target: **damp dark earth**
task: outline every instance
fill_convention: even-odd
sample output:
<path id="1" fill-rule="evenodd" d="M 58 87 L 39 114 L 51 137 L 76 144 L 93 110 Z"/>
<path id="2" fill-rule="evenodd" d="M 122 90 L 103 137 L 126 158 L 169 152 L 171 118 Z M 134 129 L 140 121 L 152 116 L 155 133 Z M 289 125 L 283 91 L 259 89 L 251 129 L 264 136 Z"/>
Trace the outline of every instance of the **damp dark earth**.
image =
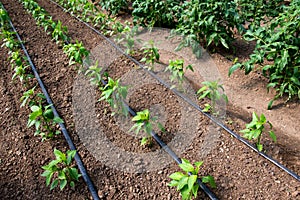
<path id="1" fill-rule="evenodd" d="M 98 1 L 80 0 L 1 0 L 2 7 L 0 13 L 1 32 L 0 113 L 0 199 L 160 199 L 184 199 L 182 191 L 199 186 L 196 198 L 189 195 L 186 199 L 300 199 L 300 149 L 299 100 L 300 96 L 299 47 L 299 30 L 293 31 L 299 22 L 300 1 L 296 0 L 253 3 L 247 0 L 227 1 L 161 1 L 139 0 L 131 1 L 109 0 Z M 194 182 L 188 183 L 192 171 L 188 168 L 185 181 L 181 181 L 182 187 L 170 187 L 170 175 L 176 172 L 183 172 L 182 158 L 192 163 L 203 162 Z M 252 140 L 243 135 L 250 132 L 257 134 L 262 131 L 261 138 Z M 70 156 L 58 155 L 56 150 L 66 153 L 70 150 L 76 150 L 76 156 Z M 54 171 L 53 176 L 46 182 L 47 170 Z M 203 178 L 208 176 L 214 180 L 215 185 Z M 54 163 L 55 159 L 60 159 L 60 163 Z"/>

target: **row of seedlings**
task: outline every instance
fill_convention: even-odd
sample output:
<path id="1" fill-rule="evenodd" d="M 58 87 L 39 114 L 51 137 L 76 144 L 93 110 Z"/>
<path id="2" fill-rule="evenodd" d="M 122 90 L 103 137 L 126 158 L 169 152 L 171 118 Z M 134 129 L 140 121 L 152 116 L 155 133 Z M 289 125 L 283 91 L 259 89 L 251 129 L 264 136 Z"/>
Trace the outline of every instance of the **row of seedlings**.
<path id="1" fill-rule="evenodd" d="M 4 42 L 2 46 L 5 46 L 8 50 L 9 60 L 14 71 L 12 78 L 13 80 L 18 77 L 21 83 L 23 88 L 28 90 L 24 92 L 21 98 L 21 103 L 20 107 L 28 106 L 31 111 L 28 121 L 27 126 L 29 128 L 33 126 L 35 127 L 35 131 L 34 136 L 40 136 L 42 141 L 56 138 L 54 137 L 62 132 L 55 126 L 60 123 L 64 123 L 62 119 L 54 116 L 51 105 L 47 104 L 45 97 L 43 93 L 37 93 L 35 90 L 36 86 L 29 88 L 33 83 L 29 80 L 35 76 L 30 73 L 28 58 L 22 53 L 22 49 L 20 45 L 20 41 L 15 37 L 17 33 L 11 30 L 10 23 L 10 19 L 8 14 L 1 3 L 0 13 L 1 27 L 1 38 Z M 76 150 L 70 150 L 64 153 L 57 149 L 54 149 L 55 160 L 52 160 L 49 164 L 42 167 L 46 171 L 41 175 L 46 177 L 46 182 L 47 186 L 51 184 L 50 188 L 52 191 L 58 184 L 61 190 L 69 183 L 71 187 L 75 187 L 75 183 L 81 175 L 79 174 L 77 169 L 73 166 L 73 159 L 76 153 Z M 53 177 L 53 183 L 50 182 Z"/>

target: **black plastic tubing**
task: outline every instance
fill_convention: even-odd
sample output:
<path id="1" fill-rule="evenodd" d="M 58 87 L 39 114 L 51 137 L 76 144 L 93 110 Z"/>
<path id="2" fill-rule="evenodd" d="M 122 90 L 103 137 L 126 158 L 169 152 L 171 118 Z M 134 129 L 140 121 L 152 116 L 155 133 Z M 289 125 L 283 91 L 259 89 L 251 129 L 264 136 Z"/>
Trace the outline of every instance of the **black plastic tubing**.
<path id="1" fill-rule="evenodd" d="M 287 173 L 297 180 L 300 181 L 300 176 L 283 165 L 271 157 L 260 151 L 243 138 L 241 136 L 230 129 L 225 125 L 221 122 L 212 116 L 207 113 L 203 112 L 203 111 L 200 107 L 187 97 L 182 94 L 177 90 L 174 88 L 171 89 L 171 86 L 158 77 L 152 72 L 146 69 L 145 66 L 138 61 L 132 57 L 128 55 L 119 47 L 116 44 L 93 27 L 76 16 L 75 16 L 71 14 L 76 19 L 84 24 L 92 30 L 99 35 L 105 40 L 111 44 L 111 45 L 128 58 L 149 74 L 163 85 L 169 89 L 175 94 L 184 100 L 188 103 L 198 111 L 208 118 L 227 132 L 241 142 L 251 149 L 256 152 L 261 156 L 269 161 Z M 57 3 L 52 0 L 49 0 L 52 2 L 67 12 L 66 9 L 61 6 Z"/>
<path id="2" fill-rule="evenodd" d="M 37 71 L 35 66 L 32 61 L 18 33 L 10 19 L 9 18 L 9 23 L 11 27 L 15 33 L 26 56 L 34 74 L 34 75 L 38 82 L 42 91 L 46 98 L 48 104 L 50 105 L 55 117 L 59 117 L 59 115 L 48 93 L 46 88 Z M 93 183 L 90 178 L 84 165 L 77 151 L 76 154 L 74 158 L 76 162 L 82 176 L 87 185 L 88 188 L 94 200 L 100 200 L 100 199 Z M 63 123 L 59 123 L 59 125 L 64 136 L 71 150 L 76 150 L 76 148 L 64 124 Z M 1 3 L 4 10 L 5 10 L 5 6 Z"/>

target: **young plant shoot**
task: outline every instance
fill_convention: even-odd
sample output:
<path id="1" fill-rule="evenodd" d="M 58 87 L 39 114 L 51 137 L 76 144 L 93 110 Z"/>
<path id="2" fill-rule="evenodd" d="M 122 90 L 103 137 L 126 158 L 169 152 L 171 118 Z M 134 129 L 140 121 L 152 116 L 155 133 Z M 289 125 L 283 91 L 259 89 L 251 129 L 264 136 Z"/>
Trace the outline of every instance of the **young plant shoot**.
<path id="1" fill-rule="evenodd" d="M 169 60 L 169 64 L 165 71 L 170 71 L 171 75 L 170 78 L 171 82 L 174 82 L 176 80 L 178 81 L 179 89 L 182 90 L 183 90 L 182 85 L 185 78 L 184 77 L 185 72 L 184 69 L 184 60 L 180 59 L 175 59 L 177 60 Z M 189 70 L 194 71 L 191 65 L 189 65 L 185 67 L 185 70 Z M 177 87 L 174 85 L 171 88 Z"/>
<path id="2" fill-rule="evenodd" d="M 141 145 L 145 145 L 149 142 L 149 138 L 151 138 L 151 132 L 153 129 L 153 127 L 151 123 L 150 113 L 148 109 L 146 109 L 140 112 L 137 112 L 137 115 L 132 118 L 132 121 L 135 122 L 135 123 L 130 130 L 131 131 L 135 130 L 136 135 L 137 134 L 142 130 L 147 134 L 147 137 L 143 137 L 141 141 Z"/>
<path id="3" fill-rule="evenodd" d="M 76 150 L 68 150 L 66 154 L 56 149 L 54 149 L 54 154 L 56 158 L 56 159 L 51 161 L 49 164 L 42 167 L 45 171 L 43 172 L 41 176 L 46 177 L 46 184 L 48 187 L 51 183 L 50 190 L 51 190 L 58 186 L 59 185 L 60 190 L 63 190 L 69 181 L 69 185 L 73 188 L 75 187 L 75 182 L 73 181 L 78 181 L 79 177 L 81 177 L 81 176 L 76 168 L 72 167 L 72 162 L 75 156 L 76 152 Z M 53 180 L 52 183 L 51 182 L 51 180 Z"/>
<path id="4" fill-rule="evenodd" d="M 114 81 L 112 78 L 108 77 L 108 82 L 105 86 L 100 88 L 101 92 L 102 90 L 101 98 L 98 100 L 100 101 L 104 100 L 109 103 L 113 110 L 117 111 L 115 112 L 113 111 L 112 115 L 116 114 L 116 113 L 125 115 L 126 116 L 128 115 L 128 111 L 126 106 L 124 103 L 125 100 L 127 95 L 127 91 L 128 87 L 126 86 L 122 86 L 119 84 L 119 80 Z"/>
<path id="5" fill-rule="evenodd" d="M 199 185 L 197 182 L 198 178 L 198 174 L 201 166 L 203 164 L 202 160 L 201 162 L 196 162 L 194 163 L 195 167 L 187 160 L 186 159 L 182 159 L 182 163 L 178 166 L 184 171 L 182 172 L 176 172 L 172 174 L 169 176 L 172 180 L 168 185 L 168 186 L 177 188 L 177 191 L 180 191 L 183 200 L 191 200 L 194 196 L 196 199 L 198 193 Z M 201 179 L 203 183 L 209 183 L 212 188 L 216 188 L 215 179 L 211 176 L 205 176 L 201 178 Z"/>
<path id="6" fill-rule="evenodd" d="M 263 150 L 263 144 L 261 144 L 261 138 L 262 134 L 265 130 L 265 124 L 267 123 L 270 125 L 270 129 L 272 129 L 273 126 L 272 125 L 269 121 L 267 121 L 265 115 L 263 114 L 262 113 L 260 117 L 254 112 L 253 111 L 252 117 L 252 121 L 248 124 L 246 124 L 246 129 L 239 131 L 245 135 L 242 136 L 250 140 L 255 140 L 257 141 L 256 144 L 258 150 L 261 151 Z M 277 139 L 275 134 L 274 131 L 270 130 L 269 133 L 270 137 L 275 143 Z"/>
<path id="7" fill-rule="evenodd" d="M 145 62 L 146 64 L 146 68 L 150 69 L 148 70 L 153 70 L 154 66 L 154 63 L 159 61 L 160 57 L 160 54 L 158 53 L 158 49 L 155 45 L 153 40 L 151 40 L 144 44 L 144 46 L 142 48 L 143 52 L 145 56 L 141 59 L 141 62 Z"/>
<path id="8" fill-rule="evenodd" d="M 220 89 L 221 89 L 223 93 L 224 89 L 222 85 L 217 82 L 219 81 L 206 81 L 201 83 L 203 84 L 201 85 L 205 85 L 197 91 L 197 95 L 199 95 L 198 99 L 203 99 L 206 97 L 210 99 L 212 104 L 212 105 L 205 104 L 205 108 L 203 111 L 209 112 L 207 111 L 211 110 L 213 114 L 218 115 L 218 114 L 216 111 L 216 105 L 217 101 L 224 100 L 227 104 L 228 102 L 228 98 L 225 94 L 221 94 L 219 90 Z"/>

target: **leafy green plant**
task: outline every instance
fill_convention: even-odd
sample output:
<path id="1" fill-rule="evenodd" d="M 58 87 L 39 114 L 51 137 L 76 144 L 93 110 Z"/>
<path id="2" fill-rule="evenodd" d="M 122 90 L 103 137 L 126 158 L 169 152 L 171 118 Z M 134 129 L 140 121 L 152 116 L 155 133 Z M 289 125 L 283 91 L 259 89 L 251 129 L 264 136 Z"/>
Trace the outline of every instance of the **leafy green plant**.
<path id="1" fill-rule="evenodd" d="M 116 15 L 121 11 L 128 11 L 129 2 L 126 0 L 103 0 L 99 2 L 99 3 L 101 7 L 109 12 L 109 15 Z"/>
<path id="2" fill-rule="evenodd" d="M 63 22 L 59 21 L 58 22 L 53 24 L 52 26 L 53 30 L 52 35 L 53 40 L 57 41 L 56 42 L 56 43 L 69 41 L 69 39 L 67 35 L 65 34 L 69 31 L 67 31 L 67 27 L 62 25 L 62 23 Z"/>
<path id="3" fill-rule="evenodd" d="M 206 81 L 202 82 L 202 85 L 205 85 L 197 91 L 197 95 L 199 95 L 198 99 L 202 99 L 206 97 L 210 99 L 212 101 L 212 105 L 210 106 L 206 105 L 206 107 L 205 111 L 208 111 L 210 108 L 212 111 L 212 113 L 217 114 L 215 111 L 217 101 L 222 100 L 224 100 L 227 104 L 228 102 L 228 97 L 224 94 L 220 93 L 220 88 L 223 92 L 224 90 L 224 89 L 222 85 L 217 82 L 219 81 Z"/>
<path id="4" fill-rule="evenodd" d="M 79 177 L 81 177 L 81 174 L 79 174 L 77 169 L 73 167 L 72 166 L 72 162 L 76 154 L 76 150 L 67 150 L 66 154 L 56 149 L 54 149 L 54 154 L 56 158 L 56 159 L 51 161 L 49 164 L 42 167 L 45 171 L 41 174 L 41 176 L 46 177 L 46 185 L 49 186 L 50 184 L 50 191 L 59 185 L 60 190 L 63 190 L 66 186 L 69 181 L 69 185 L 73 188 L 75 187 L 75 182 L 73 181 L 78 181 Z"/>
<path id="5" fill-rule="evenodd" d="M 84 75 L 88 77 L 89 79 L 90 77 L 90 83 L 93 85 L 97 85 L 95 86 L 100 87 L 102 84 L 102 79 L 103 81 L 101 74 L 102 68 L 98 66 L 98 61 L 96 61 L 95 65 L 90 66 L 85 72 Z"/>
<path id="6" fill-rule="evenodd" d="M 127 95 L 127 91 L 128 87 L 126 86 L 122 86 L 119 84 L 119 80 L 114 81 L 112 78 L 108 77 L 108 81 L 106 85 L 104 87 L 100 87 L 101 92 L 102 90 L 101 97 L 99 100 L 100 101 L 104 100 L 109 103 L 113 110 L 117 110 L 116 111 L 116 113 L 120 113 L 126 116 L 128 115 L 128 111 L 126 106 L 124 103 L 125 100 Z M 112 113 L 114 116 L 115 112 Z"/>
<path id="7" fill-rule="evenodd" d="M 132 119 L 132 121 L 136 123 L 131 127 L 130 131 L 131 131 L 135 130 L 136 135 L 137 134 L 142 130 L 147 134 L 147 137 L 143 137 L 141 141 L 141 145 L 145 145 L 149 142 L 149 138 L 151 138 L 151 132 L 153 129 L 153 127 L 151 121 L 152 121 L 150 117 L 150 113 L 148 109 L 146 109 L 142 111 L 136 113 L 136 117 L 135 115 Z M 150 142 L 151 144 L 151 141 Z"/>
<path id="8" fill-rule="evenodd" d="M 286 94 L 288 95 L 287 101 L 296 95 L 300 100 L 300 72 L 299 68 L 300 64 L 300 53 L 299 49 L 300 43 L 299 31 L 300 23 L 299 17 L 300 13 L 300 1 L 292 1 L 289 7 L 285 8 L 283 13 L 279 14 L 279 16 L 274 18 L 268 26 L 264 27 L 259 27 L 255 30 L 248 30 L 244 36 L 244 39 L 248 41 L 252 41 L 256 40 L 256 46 L 254 52 L 250 56 L 249 60 L 242 63 L 238 62 L 231 67 L 229 71 L 229 75 L 239 68 L 244 70 L 246 75 L 247 74 L 254 70 L 255 66 L 260 65 L 264 76 L 269 79 L 269 83 L 266 88 L 276 88 L 277 93 L 273 99 L 268 103 L 268 109 L 271 109 L 273 101 Z"/>
<path id="9" fill-rule="evenodd" d="M 15 37 L 16 33 L 5 29 L 1 31 L 1 38 L 3 38 L 3 43 L 1 47 L 7 46 L 6 47 L 11 50 L 9 51 L 14 51 L 15 48 L 16 50 L 19 46 L 19 42 L 15 40 Z"/>
<path id="10" fill-rule="evenodd" d="M 270 19 L 279 15 L 279 13 L 282 13 L 284 8 L 283 4 L 284 0 L 272 0 L 272 3 L 268 3 L 267 4 L 265 0 L 258 0 L 254 1 L 248 0 L 238 0 L 237 3 L 239 10 L 240 16 L 243 20 L 241 21 L 245 22 L 250 23 L 249 28 L 245 27 L 245 29 L 251 29 L 253 30 L 261 26 L 262 23 L 267 24 L 270 20 Z"/>
<path id="11" fill-rule="evenodd" d="M 165 71 L 170 71 L 171 73 L 170 79 L 173 83 L 175 79 L 176 80 L 179 82 L 179 88 L 182 88 L 182 84 L 184 80 L 184 73 L 185 75 L 184 66 L 184 60 L 180 59 L 176 59 L 178 60 L 169 60 L 169 64 L 166 69 Z M 185 70 L 189 70 L 194 71 L 191 65 L 189 65 L 185 67 Z M 174 85 L 171 87 L 175 87 Z"/>
<path id="12" fill-rule="evenodd" d="M 68 55 L 69 59 L 69 65 L 72 65 L 76 63 L 80 64 L 84 64 L 83 63 L 84 56 L 85 57 L 89 55 L 89 51 L 83 46 L 82 42 L 78 42 L 77 39 L 75 44 L 72 44 L 64 45 L 63 49 L 66 54 Z"/>
<path id="13" fill-rule="evenodd" d="M 144 44 L 144 46 L 142 48 L 144 55 L 144 56 L 141 60 L 141 62 L 145 62 L 147 66 L 146 67 L 151 70 L 153 69 L 154 65 L 155 62 L 159 61 L 160 55 L 158 52 L 158 48 L 155 45 L 153 40 L 151 40 Z"/>
<path id="14" fill-rule="evenodd" d="M 242 21 L 239 15 L 239 10 L 238 12 L 236 1 L 227 0 L 221 1 L 209 0 L 203 1 L 193 0 L 185 1 L 181 6 L 183 10 L 179 19 L 178 20 L 178 24 L 176 28 L 175 33 L 181 34 L 185 36 L 189 36 L 195 40 L 205 44 L 207 47 L 213 44 L 213 45 L 217 46 L 220 44 L 226 48 L 229 48 L 230 44 L 234 38 L 234 29 L 241 31 L 243 30 Z"/>
<path id="15" fill-rule="evenodd" d="M 20 107 L 22 107 L 26 105 L 27 104 L 29 104 L 29 106 L 33 105 L 34 101 L 34 92 L 36 87 L 34 87 L 24 92 L 22 97 L 20 99 L 21 103 L 22 102 Z"/>
<path id="16" fill-rule="evenodd" d="M 43 106 L 42 103 L 42 98 L 40 101 L 30 106 L 31 114 L 29 115 L 29 119 L 26 127 L 30 127 L 35 126 L 35 130 L 36 130 L 34 134 L 36 136 L 38 135 L 42 137 L 42 141 L 52 138 L 56 135 L 60 134 L 60 130 L 56 130 L 56 124 L 63 123 L 64 123 L 62 119 L 58 117 L 55 117 L 51 108 L 51 105 Z M 43 96 L 39 96 L 43 98 L 45 97 Z"/>
<path id="17" fill-rule="evenodd" d="M 271 130 L 273 126 L 272 125 L 269 121 L 267 121 L 265 116 L 262 113 L 260 117 L 254 112 L 253 111 L 252 117 L 252 121 L 248 124 L 246 124 L 246 129 L 239 131 L 245 135 L 242 136 L 250 140 L 257 140 L 256 145 L 258 150 L 261 151 L 263 150 L 263 146 L 260 141 L 261 141 L 261 136 L 265 129 L 265 124 L 268 123 L 268 125 L 269 123 Z M 270 130 L 269 133 L 270 136 L 273 141 L 276 142 L 276 136 L 274 132 L 275 131 Z"/>
<path id="18" fill-rule="evenodd" d="M 183 170 L 183 174 L 182 172 L 176 172 L 172 174 L 169 177 L 173 180 L 167 185 L 171 187 L 176 187 L 178 191 L 180 191 L 183 200 L 188 200 L 192 199 L 193 195 L 196 199 L 198 193 L 199 185 L 197 182 L 198 180 L 198 175 L 201 165 L 202 167 L 203 162 L 194 162 L 195 168 L 188 160 L 184 159 L 180 159 L 182 160 L 182 163 L 178 166 Z M 216 186 L 215 181 L 213 177 L 209 175 L 210 176 L 203 176 L 201 179 L 203 183 L 209 183 L 212 188 L 216 188 Z"/>
<path id="19" fill-rule="evenodd" d="M 181 7 L 179 6 L 182 1 L 180 0 L 177 1 L 169 0 L 162 1 L 158 0 L 135 0 L 132 4 L 133 9 L 132 13 L 134 25 L 138 25 L 152 27 L 156 26 L 159 27 L 166 27 L 171 28 L 172 26 L 173 28 L 176 23 L 176 18 L 178 18 L 181 12 Z"/>

